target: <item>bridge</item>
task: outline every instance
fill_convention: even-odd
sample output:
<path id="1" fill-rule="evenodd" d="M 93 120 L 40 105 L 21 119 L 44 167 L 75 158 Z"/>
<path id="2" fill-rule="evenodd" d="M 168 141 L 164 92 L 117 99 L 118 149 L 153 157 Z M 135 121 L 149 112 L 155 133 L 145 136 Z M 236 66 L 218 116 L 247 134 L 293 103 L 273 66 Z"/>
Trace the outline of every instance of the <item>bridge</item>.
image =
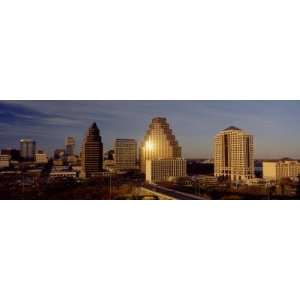
<path id="1" fill-rule="evenodd" d="M 144 184 L 141 188 L 142 193 L 145 195 L 150 194 L 149 196 L 156 196 L 161 200 L 206 200 L 206 198 L 196 195 L 182 192 L 164 187 L 158 185 L 148 184 Z"/>

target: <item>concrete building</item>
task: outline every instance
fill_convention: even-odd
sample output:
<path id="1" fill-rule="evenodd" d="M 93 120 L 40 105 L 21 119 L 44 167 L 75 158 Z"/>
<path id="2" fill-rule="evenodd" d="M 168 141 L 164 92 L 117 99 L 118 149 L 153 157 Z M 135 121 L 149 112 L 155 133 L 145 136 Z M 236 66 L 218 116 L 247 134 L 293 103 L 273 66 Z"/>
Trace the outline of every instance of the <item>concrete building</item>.
<path id="1" fill-rule="evenodd" d="M 119 170 L 127 170 L 136 169 L 137 167 L 137 143 L 135 139 L 116 139 L 115 142 L 114 148 L 116 169 Z"/>
<path id="2" fill-rule="evenodd" d="M 196 177 L 196 181 L 199 185 L 208 186 L 214 186 L 218 185 L 218 181 L 217 177 L 213 176 L 205 175 L 199 175 L 197 176 Z"/>
<path id="3" fill-rule="evenodd" d="M 300 162 L 295 160 L 292 160 L 288 159 L 290 160 L 272 161 L 263 161 L 263 178 L 267 180 L 274 181 L 278 181 L 283 178 L 290 178 L 294 181 L 300 173 Z"/>
<path id="4" fill-rule="evenodd" d="M 11 160 L 18 161 L 20 160 L 20 150 L 14 149 L 2 149 L 1 151 L 1 155 L 9 155 L 11 156 Z"/>
<path id="5" fill-rule="evenodd" d="M 64 166 L 64 164 L 65 164 L 63 159 L 54 159 L 53 161 L 53 165 L 56 166 Z"/>
<path id="6" fill-rule="evenodd" d="M 95 122 L 88 130 L 82 143 L 81 156 L 82 172 L 81 177 L 86 178 L 98 175 L 102 171 L 103 167 L 103 146 L 99 130 Z"/>
<path id="7" fill-rule="evenodd" d="M 36 147 L 36 142 L 30 139 L 21 139 L 20 142 L 20 153 L 21 157 L 25 160 L 33 160 L 35 159 Z"/>
<path id="8" fill-rule="evenodd" d="M 11 155 L 10 157 L 10 155 L 1 154 L 0 157 L 0 168 L 6 168 L 10 166 Z"/>
<path id="9" fill-rule="evenodd" d="M 46 153 L 36 153 L 35 155 L 35 159 L 36 163 L 45 164 L 49 163 L 48 162 L 48 157 Z"/>
<path id="10" fill-rule="evenodd" d="M 109 160 L 107 159 L 103 161 L 103 169 L 109 172 L 113 172 L 112 173 L 116 171 L 116 165 L 114 160 Z"/>
<path id="11" fill-rule="evenodd" d="M 67 156 L 66 161 L 69 165 L 76 165 L 80 163 L 78 156 L 74 155 L 70 155 L 72 156 Z"/>
<path id="12" fill-rule="evenodd" d="M 178 158 L 179 159 L 161 159 L 147 160 L 146 163 L 146 181 L 150 183 L 155 183 L 164 181 L 168 181 L 171 176 L 174 180 L 174 177 L 186 177 L 186 161 L 187 160 Z"/>
<path id="13" fill-rule="evenodd" d="M 65 152 L 67 156 L 71 156 L 75 155 L 75 147 L 76 143 L 75 142 L 75 138 L 73 137 L 67 137 L 65 141 Z"/>
<path id="14" fill-rule="evenodd" d="M 65 155 L 66 155 L 65 149 L 55 149 L 54 152 L 54 159 L 65 159 Z"/>
<path id="15" fill-rule="evenodd" d="M 151 124 L 150 124 L 140 148 L 140 162 L 141 172 L 145 173 L 147 160 L 153 160 L 166 159 L 173 160 L 171 159 L 181 158 L 181 148 L 178 143 L 171 129 L 170 128 L 166 118 L 157 117 L 153 118 Z"/>
<path id="16" fill-rule="evenodd" d="M 77 176 L 77 172 L 75 171 L 51 171 L 49 175 L 51 179 L 52 178 L 76 178 Z"/>
<path id="17" fill-rule="evenodd" d="M 254 172 L 254 157 L 253 136 L 238 128 L 233 126 L 231 126 L 221 131 L 215 136 L 214 141 L 214 176 L 219 177 L 223 177 L 231 179 L 233 181 L 244 181 L 255 177 Z"/>

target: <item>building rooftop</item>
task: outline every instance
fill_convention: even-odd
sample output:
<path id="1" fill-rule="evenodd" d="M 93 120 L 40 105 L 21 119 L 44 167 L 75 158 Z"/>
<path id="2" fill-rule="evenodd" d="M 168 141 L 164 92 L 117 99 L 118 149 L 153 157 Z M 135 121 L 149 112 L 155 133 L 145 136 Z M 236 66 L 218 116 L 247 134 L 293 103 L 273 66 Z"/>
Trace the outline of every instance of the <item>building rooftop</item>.
<path id="1" fill-rule="evenodd" d="M 222 130 L 225 131 L 232 130 L 236 130 L 241 131 L 241 129 L 237 127 L 233 126 L 230 126 Z"/>
<path id="2" fill-rule="evenodd" d="M 93 128 L 98 129 L 96 122 L 93 122 L 90 128 Z"/>

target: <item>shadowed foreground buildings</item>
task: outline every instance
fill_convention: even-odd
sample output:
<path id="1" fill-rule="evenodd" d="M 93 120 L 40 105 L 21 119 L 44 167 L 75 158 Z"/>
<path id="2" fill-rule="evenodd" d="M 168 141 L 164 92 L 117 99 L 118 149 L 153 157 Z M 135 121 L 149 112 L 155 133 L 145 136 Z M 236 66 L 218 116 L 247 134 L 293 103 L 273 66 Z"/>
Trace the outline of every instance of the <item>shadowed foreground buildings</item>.
<path id="1" fill-rule="evenodd" d="M 254 159 L 253 136 L 236 127 L 232 126 L 221 131 L 215 136 L 214 141 L 214 173 L 216 177 L 222 177 L 229 178 L 233 181 L 243 180 L 247 180 L 255 177 L 254 172 Z"/>
<path id="2" fill-rule="evenodd" d="M 82 166 L 82 172 L 81 176 L 85 178 L 96 176 L 102 171 L 103 165 L 103 146 L 99 130 L 96 124 L 97 123 L 93 123 L 91 127 L 89 128 L 83 141 L 81 152 Z"/>
<path id="3" fill-rule="evenodd" d="M 140 158 L 141 170 L 144 174 L 146 170 L 146 160 L 168 159 L 172 159 L 181 158 L 181 148 L 178 143 L 170 128 L 166 118 L 157 117 L 152 119 L 152 121 L 144 137 L 140 150 Z"/>

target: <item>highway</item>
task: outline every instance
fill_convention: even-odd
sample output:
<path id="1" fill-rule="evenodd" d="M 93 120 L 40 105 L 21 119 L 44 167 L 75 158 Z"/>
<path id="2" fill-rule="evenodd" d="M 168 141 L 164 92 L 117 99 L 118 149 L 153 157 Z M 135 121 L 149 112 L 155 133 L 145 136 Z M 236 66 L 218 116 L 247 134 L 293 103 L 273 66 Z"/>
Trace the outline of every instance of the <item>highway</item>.
<path id="1" fill-rule="evenodd" d="M 207 200 L 206 198 L 191 194 L 178 191 L 160 186 L 151 184 L 144 184 L 143 187 L 152 191 L 167 195 L 178 200 Z"/>

